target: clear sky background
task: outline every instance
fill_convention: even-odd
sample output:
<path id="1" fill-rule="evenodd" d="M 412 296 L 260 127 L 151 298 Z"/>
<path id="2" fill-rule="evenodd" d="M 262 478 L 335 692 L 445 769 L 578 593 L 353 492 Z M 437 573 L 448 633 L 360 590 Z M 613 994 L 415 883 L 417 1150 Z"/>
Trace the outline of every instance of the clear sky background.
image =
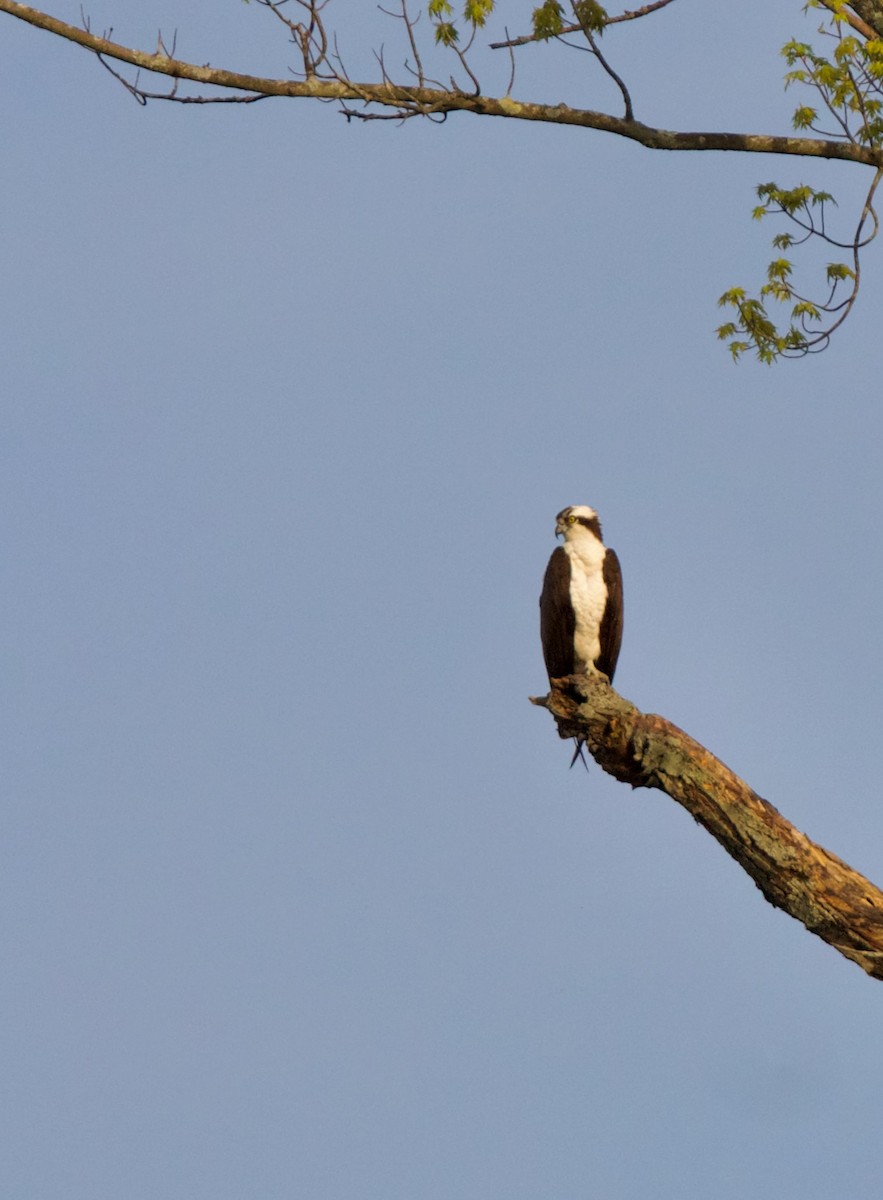
<path id="1" fill-rule="evenodd" d="M 825 356 L 775 368 L 733 364 L 713 335 L 722 290 L 759 281 L 776 227 L 752 224 L 753 185 L 769 179 L 832 186 L 847 217 L 867 177 L 857 168 L 733 155 L 659 155 L 599 134 L 460 115 L 445 122 L 347 124 L 332 106 L 277 100 L 249 106 L 137 106 L 89 55 L 5 16 L 0 19 L 3 637 L 2 1010 L 4 1126 L 0 1191 L 17 1200 L 814 1200 L 880 1194 L 883 1097 L 883 987 L 766 903 L 745 874 L 668 798 L 569 767 L 570 749 L 527 696 L 545 691 L 536 602 L 559 508 L 592 503 L 624 567 L 627 624 L 616 684 L 626 697 L 683 725 L 811 836 L 878 881 L 883 880 L 883 827 L 876 762 L 881 722 L 880 250 L 869 252 L 861 307 Z M 659 125 L 785 132 L 797 97 L 781 95 L 779 45 L 812 29 L 797 5 L 680 3 L 606 43 L 632 81 L 638 117 Z M 283 76 L 295 58 L 269 14 L 235 0 L 95 3 L 92 27 L 151 50 L 160 26 L 188 60 Z M 582 56 L 529 47 L 513 95 L 592 106 L 617 103 Z M 368 3 L 336 0 L 328 9 L 355 75 L 371 73 L 369 46 L 401 60 L 400 32 Z M 494 59 L 483 73 L 486 91 L 503 94 L 509 66 Z M 80 0 L 53 0 L 53 14 L 77 23 Z M 510 29 L 523 28 L 528 5 L 511 5 Z"/>

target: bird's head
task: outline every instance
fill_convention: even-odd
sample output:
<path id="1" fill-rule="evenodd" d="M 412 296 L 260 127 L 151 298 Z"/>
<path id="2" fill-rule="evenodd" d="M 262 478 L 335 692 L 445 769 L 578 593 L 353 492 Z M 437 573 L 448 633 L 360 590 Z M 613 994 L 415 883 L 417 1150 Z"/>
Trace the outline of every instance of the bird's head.
<path id="1" fill-rule="evenodd" d="M 567 540 L 575 536 L 582 536 L 587 532 L 591 533 L 600 541 L 602 537 L 599 519 L 594 509 L 585 505 L 577 505 L 565 508 L 557 515 L 555 531 L 556 536 L 562 536 Z"/>

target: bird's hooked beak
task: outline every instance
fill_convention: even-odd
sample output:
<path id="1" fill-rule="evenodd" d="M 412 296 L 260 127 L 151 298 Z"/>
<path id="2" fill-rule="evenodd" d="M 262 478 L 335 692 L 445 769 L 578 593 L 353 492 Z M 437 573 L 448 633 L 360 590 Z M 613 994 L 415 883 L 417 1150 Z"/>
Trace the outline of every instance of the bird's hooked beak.
<path id="1" fill-rule="evenodd" d="M 556 538 L 564 536 L 565 531 L 566 527 L 563 521 L 559 518 L 556 522 L 555 533 Z"/>

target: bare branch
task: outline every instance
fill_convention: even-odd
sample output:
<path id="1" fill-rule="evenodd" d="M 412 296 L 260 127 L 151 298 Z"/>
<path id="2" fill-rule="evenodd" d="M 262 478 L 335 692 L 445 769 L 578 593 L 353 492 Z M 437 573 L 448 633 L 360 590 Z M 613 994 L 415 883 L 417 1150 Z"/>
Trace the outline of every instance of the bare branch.
<path id="1" fill-rule="evenodd" d="M 783 910 L 874 978 L 883 979 L 883 892 L 829 851 L 811 841 L 711 753 L 662 716 L 643 713 L 613 690 L 602 676 L 572 676 L 545 697 L 532 700 L 552 712 L 561 738 L 583 738 L 593 757 L 606 772 L 631 786 L 661 789 L 691 814 L 747 873 L 770 903 Z"/>
<path id="2" fill-rule="evenodd" d="M 405 26 L 409 43 L 414 59 L 415 67 L 413 71 L 420 86 L 424 85 L 426 80 L 415 32 L 415 21 L 411 19 L 407 6 L 407 0 L 401 0 L 401 9 L 400 13 L 391 12 L 380 6 L 382 12 L 401 20 Z"/>
<path id="3" fill-rule="evenodd" d="M 603 69 L 618 87 L 623 98 L 625 119 L 630 121 L 634 120 L 633 108 L 630 94 L 623 80 L 610 64 L 601 51 L 596 38 L 588 27 L 583 27 L 582 31 L 589 45 L 591 52 L 597 60 Z"/>
<path id="4" fill-rule="evenodd" d="M 183 104 L 249 104 L 269 98 L 262 94 L 239 95 L 191 96 L 178 95 L 178 79 L 165 92 L 153 92 L 145 90 L 140 84 L 140 71 L 136 73 L 134 81 L 128 79 L 120 72 L 110 65 L 103 55 L 97 54 L 98 61 L 123 87 L 140 105 L 145 106 L 149 100 L 173 101 Z"/>
<path id="5" fill-rule="evenodd" d="M 516 62 L 514 52 L 510 47 L 509 53 L 510 63 L 510 73 L 509 80 L 506 91 L 506 95 L 510 95 L 514 86 L 516 73 Z M 508 37 L 508 30 L 506 30 L 507 35 Z"/>
<path id="6" fill-rule="evenodd" d="M 396 110 L 399 115 L 435 115 L 459 112 L 593 129 L 621 136 L 652 149 L 678 151 L 732 151 L 834 159 L 874 166 L 883 166 L 883 152 L 873 147 L 815 138 L 726 132 L 681 132 L 662 129 L 592 110 L 517 101 L 509 97 L 471 96 L 460 91 L 379 83 L 357 83 L 349 79 L 312 77 L 302 80 L 286 80 L 249 75 L 206 65 L 202 66 L 136 50 L 70 25 L 14 0 L 0 0 L 0 10 L 103 56 L 154 73 L 213 87 L 267 96 L 345 101 L 358 101 Z"/>

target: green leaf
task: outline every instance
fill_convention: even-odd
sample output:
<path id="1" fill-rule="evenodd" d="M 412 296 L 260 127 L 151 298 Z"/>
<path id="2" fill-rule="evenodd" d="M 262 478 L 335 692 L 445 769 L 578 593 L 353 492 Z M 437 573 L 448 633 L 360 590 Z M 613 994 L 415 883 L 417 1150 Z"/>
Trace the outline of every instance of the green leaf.
<path id="1" fill-rule="evenodd" d="M 466 0 L 464 7 L 464 18 L 477 28 L 483 27 L 493 11 L 495 4 L 495 0 Z"/>
<path id="2" fill-rule="evenodd" d="M 583 29 L 593 32 L 602 33 L 606 25 L 608 15 L 606 11 L 597 0 L 575 0 L 573 7 L 575 17 Z"/>
<path id="3" fill-rule="evenodd" d="M 541 39 L 548 39 L 559 35 L 563 27 L 563 12 L 562 5 L 556 0 L 546 0 L 543 4 L 534 10 L 532 16 L 532 23 L 534 35 Z"/>
<path id="4" fill-rule="evenodd" d="M 459 34 L 455 26 L 449 22 L 441 22 L 436 26 L 435 35 L 435 39 L 437 43 L 447 46 L 452 46 L 459 40 Z"/>
<path id="5" fill-rule="evenodd" d="M 839 63 L 845 63 L 853 61 L 860 56 L 861 48 L 859 41 L 852 35 L 843 37 L 839 44 L 835 47 L 834 54 L 835 60 Z"/>
<path id="6" fill-rule="evenodd" d="M 771 261 L 767 270 L 768 279 L 772 280 L 779 279 L 784 280 L 791 274 L 793 267 L 791 262 L 786 259 L 779 259 Z"/>
<path id="7" fill-rule="evenodd" d="M 807 43 L 799 42 L 795 40 L 791 40 L 782 47 L 780 54 L 785 58 L 789 65 L 808 57 L 812 54 L 812 47 Z"/>
<path id="8" fill-rule="evenodd" d="M 792 319 L 799 317 L 808 317 L 813 320 L 817 321 L 821 321 L 821 314 L 816 305 L 809 301 L 800 301 L 792 308 Z"/>
<path id="9" fill-rule="evenodd" d="M 792 118 L 793 128 L 800 129 L 805 129 L 811 127 L 818 117 L 817 110 L 809 106 L 800 106 L 795 111 Z"/>

